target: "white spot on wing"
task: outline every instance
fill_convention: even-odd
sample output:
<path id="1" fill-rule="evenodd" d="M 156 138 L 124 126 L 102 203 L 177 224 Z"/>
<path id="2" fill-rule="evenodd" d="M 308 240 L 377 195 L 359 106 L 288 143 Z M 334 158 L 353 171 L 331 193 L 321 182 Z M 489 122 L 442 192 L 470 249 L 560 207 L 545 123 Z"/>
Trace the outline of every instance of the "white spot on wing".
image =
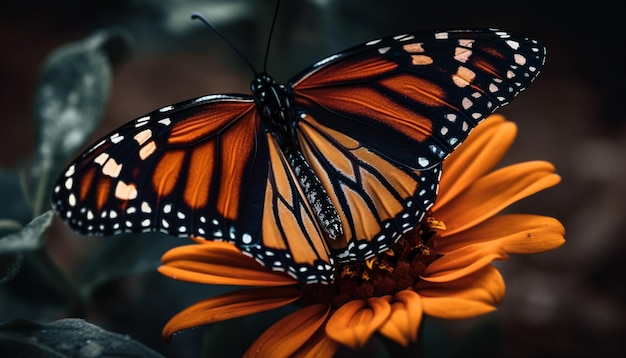
<path id="1" fill-rule="evenodd" d="M 69 167 L 65 173 L 65 176 L 68 177 L 72 176 L 75 172 L 75 166 L 76 168 L 75 164 Z"/>
<path id="2" fill-rule="evenodd" d="M 452 77 L 453 81 L 457 86 L 462 88 L 467 86 L 468 85 L 473 81 L 476 76 L 476 73 L 468 68 L 464 66 L 459 66 L 458 70 L 457 71 Z"/>
<path id="3" fill-rule="evenodd" d="M 511 40 L 507 40 L 506 42 L 512 49 L 517 50 L 518 50 L 520 46 L 519 42 Z"/>
<path id="4" fill-rule="evenodd" d="M 142 145 L 143 144 L 149 139 L 152 137 L 152 133 L 151 129 L 145 129 L 138 133 L 132 138 L 136 141 L 137 141 L 138 145 Z"/>
<path id="5" fill-rule="evenodd" d="M 74 194 L 70 194 L 68 198 L 68 204 L 72 207 L 74 207 L 76 204 L 76 198 Z"/>
<path id="6" fill-rule="evenodd" d="M 423 43 L 413 43 L 409 44 L 403 45 L 403 49 L 408 52 L 411 53 L 424 53 L 425 51 L 423 47 Z"/>
<path id="7" fill-rule="evenodd" d="M 104 153 L 99 154 L 94 160 L 94 162 L 102 166 L 106 161 L 109 157 L 109 155 L 108 154 L 103 152 Z"/>
<path id="8" fill-rule="evenodd" d="M 143 201 L 141 205 L 141 211 L 145 213 L 151 213 L 152 211 L 151 207 L 150 206 L 147 202 Z"/>
<path id="9" fill-rule="evenodd" d="M 103 166 L 102 171 L 103 174 L 115 178 L 117 178 L 120 173 L 122 169 L 122 164 L 117 163 L 114 158 L 109 158 Z"/>
<path id="10" fill-rule="evenodd" d="M 465 97 L 462 100 L 462 107 L 466 110 L 472 107 L 473 103 L 469 98 Z"/>
<path id="11" fill-rule="evenodd" d="M 136 198 L 138 193 L 134 184 L 127 184 L 121 181 L 119 181 L 116 186 L 115 193 L 115 197 L 122 200 L 131 200 Z M 132 206 L 131 208 L 128 208 L 127 213 L 131 213 Z"/>
<path id="12" fill-rule="evenodd" d="M 110 136 L 110 138 L 111 142 L 115 144 L 119 143 L 120 142 L 125 138 L 118 133 L 116 133 Z"/>
<path id="13" fill-rule="evenodd" d="M 411 56 L 412 60 L 412 64 L 415 65 L 429 65 L 433 63 L 433 59 L 429 56 L 425 55 L 413 55 Z"/>
<path id="14" fill-rule="evenodd" d="M 472 50 L 470 50 L 466 48 L 461 47 L 457 47 L 456 49 L 455 47 L 455 52 L 454 59 L 460 62 L 466 63 L 472 54 Z"/>
<path id="15" fill-rule="evenodd" d="M 140 127 L 146 124 L 150 118 L 149 116 L 145 116 L 145 117 L 140 118 L 136 120 L 135 125 L 135 127 Z"/>
<path id="16" fill-rule="evenodd" d="M 514 57 L 515 63 L 521 66 L 525 65 L 527 60 L 526 59 L 523 55 L 519 54 L 515 54 Z"/>
<path id="17" fill-rule="evenodd" d="M 139 155 L 142 160 L 144 160 L 147 158 L 152 154 L 153 154 L 157 147 L 154 141 L 150 141 L 150 142 L 141 148 L 139 152 Z"/>

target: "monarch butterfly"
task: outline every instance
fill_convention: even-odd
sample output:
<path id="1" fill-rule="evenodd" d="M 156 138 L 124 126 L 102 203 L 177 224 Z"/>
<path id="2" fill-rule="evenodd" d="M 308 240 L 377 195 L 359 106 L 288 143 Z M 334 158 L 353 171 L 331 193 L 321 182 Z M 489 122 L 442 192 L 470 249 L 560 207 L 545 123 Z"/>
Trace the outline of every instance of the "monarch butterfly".
<path id="1" fill-rule="evenodd" d="M 519 34 L 492 29 L 475 29 L 409 33 L 372 40 L 321 60 L 283 84 L 277 84 L 267 73 L 259 73 L 251 83 L 252 95 L 212 94 L 161 108 L 124 125 L 105 136 L 66 167 L 53 190 L 52 207 L 70 227 L 84 234 L 108 235 L 126 232 L 160 231 L 176 236 L 228 241 L 270 269 L 286 272 L 305 283 L 332 283 L 335 263 L 366 259 L 391 247 L 401 234 L 417 226 L 436 199 L 442 162 L 482 119 L 511 100 L 537 77 L 545 59 L 545 49 L 539 41 Z"/>

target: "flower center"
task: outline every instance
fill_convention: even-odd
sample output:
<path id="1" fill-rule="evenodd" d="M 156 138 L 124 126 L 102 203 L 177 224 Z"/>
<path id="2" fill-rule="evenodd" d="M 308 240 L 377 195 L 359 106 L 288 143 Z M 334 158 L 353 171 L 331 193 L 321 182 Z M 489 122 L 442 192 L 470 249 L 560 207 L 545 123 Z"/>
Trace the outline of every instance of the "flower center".
<path id="1" fill-rule="evenodd" d="M 306 289 L 311 291 L 309 296 L 316 302 L 329 302 L 336 308 L 352 300 L 364 300 L 371 297 L 381 297 L 387 295 L 393 295 L 398 292 L 415 286 L 421 280 L 420 277 L 427 266 L 437 258 L 431 237 L 437 234 L 437 230 L 444 230 L 446 225 L 432 217 L 427 217 L 422 223 L 413 230 L 401 236 L 392 248 L 365 261 L 353 261 L 337 265 L 337 277 L 333 285 L 307 285 Z"/>

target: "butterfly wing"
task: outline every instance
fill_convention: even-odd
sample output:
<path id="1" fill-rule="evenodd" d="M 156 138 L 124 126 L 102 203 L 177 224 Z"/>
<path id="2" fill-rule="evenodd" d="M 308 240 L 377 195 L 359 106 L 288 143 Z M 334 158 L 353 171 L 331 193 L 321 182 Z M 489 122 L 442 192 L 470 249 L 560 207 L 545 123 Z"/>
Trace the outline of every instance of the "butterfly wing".
<path id="1" fill-rule="evenodd" d="M 335 208 L 342 208 L 337 211 L 343 227 L 343 235 L 329 242 L 332 254 L 340 262 L 366 259 L 391 247 L 402 233 L 414 228 L 434 202 L 441 172 L 441 165 L 437 164 L 430 168 L 418 171 L 393 162 L 383 155 L 366 147 L 346 134 L 329 128 L 321 124 L 312 115 L 302 115 L 299 124 L 299 143 L 308 162 L 319 177 Z"/>
<path id="2" fill-rule="evenodd" d="M 260 231 L 263 197 L 253 193 L 263 192 L 268 169 L 267 143 L 256 115 L 254 102 L 250 97 L 221 96 L 209 96 L 163 108 L 130 122 L 103 138 L 71 164 L 60 178 L 53 191 L 52 206 L 72 228 L 84 234 L 107 235 L 123 232 L 142 232 L 159 230 L 177 236 L 209 236 L 225 240 L 234 240 L 234 235 L 240 237 L 247 232 L 256 233 Z"/>
<path id="3" fill-rule="evenodd" d="M 268 133 L 270 169 L 264 196 L 265 200 L 263 218 L 262 245 L 251 245 L 246 248 L 255 258 L 271 269 L 286 272 L 295 277 L 301 282 L 310 283 L 331 283 L 334 278 L 334 263 L 323 232 L 311 207 L 284 152 L 280 148 L 273 136 Z"/>
<path id="4" fill-rule="evenodd" d="M 54 209 L 73 229 L 88 235 L 109 235 L 125 232 L 161 231 L 171 235 L 185 237 L 192 236 L 235 243 L 244 252 L 272 269 L 287 272 L 304 282 L 332 282 L 332 262 L 318 224 L 291 168 L 272 136 L 265 130 L 257 115 L 254 101 L 249 97 L 213 95 L 163 108 L 126 124 L 104 137 L 67 167 L 53 190 L 52 203 Z"/>
<path id="5" fill-rule="evenodd" d="M 399 234 L 416 225 L 435 199 L 439 165 L 468 135 L 481 120 L 511 100 L 535 79 L 545 59 L 545 48 L 537 41 L 524 36 L 497 30 L 481 29 L 424 33 L 412 33 L 370 41 L 321 61 L 291 80 L 295 103 L 300 115 L 298 126 L 302 151 L 322 181 L 348 230 L 337 242 L 331 243 L 334 255 L 345 260 L 367 258 L 392 246 Z"/>

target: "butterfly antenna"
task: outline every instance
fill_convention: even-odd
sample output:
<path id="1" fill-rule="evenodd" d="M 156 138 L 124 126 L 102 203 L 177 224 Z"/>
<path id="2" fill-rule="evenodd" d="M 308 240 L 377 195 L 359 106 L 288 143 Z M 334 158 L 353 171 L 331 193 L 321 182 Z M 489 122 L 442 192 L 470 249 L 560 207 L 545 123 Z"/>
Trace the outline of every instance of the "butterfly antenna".
<path id="1" fill-rule="evenodd" d="M 224 35 L 205 18 L 202 14 L 194 12 L 191 16 L 191 19 L 196 20 L 196 19 L 201 21 L 223 39 L 244 61 L 252 70 L 256 77 L 257 71 L 251 63 Z"/>
<path id="2" fill-rule="evenodd" d="M 264 59 L 264 63 L 263 68 L 265 73 L 267 73 L 267 61 L 271 42 L 273 31 L 274 30 L 278 12 L 280 5 L 280 0 L 277 0 L 277 1 L 274 14 L 273 19 L 271 26 L 267 43 L 267 46 Z"/>

